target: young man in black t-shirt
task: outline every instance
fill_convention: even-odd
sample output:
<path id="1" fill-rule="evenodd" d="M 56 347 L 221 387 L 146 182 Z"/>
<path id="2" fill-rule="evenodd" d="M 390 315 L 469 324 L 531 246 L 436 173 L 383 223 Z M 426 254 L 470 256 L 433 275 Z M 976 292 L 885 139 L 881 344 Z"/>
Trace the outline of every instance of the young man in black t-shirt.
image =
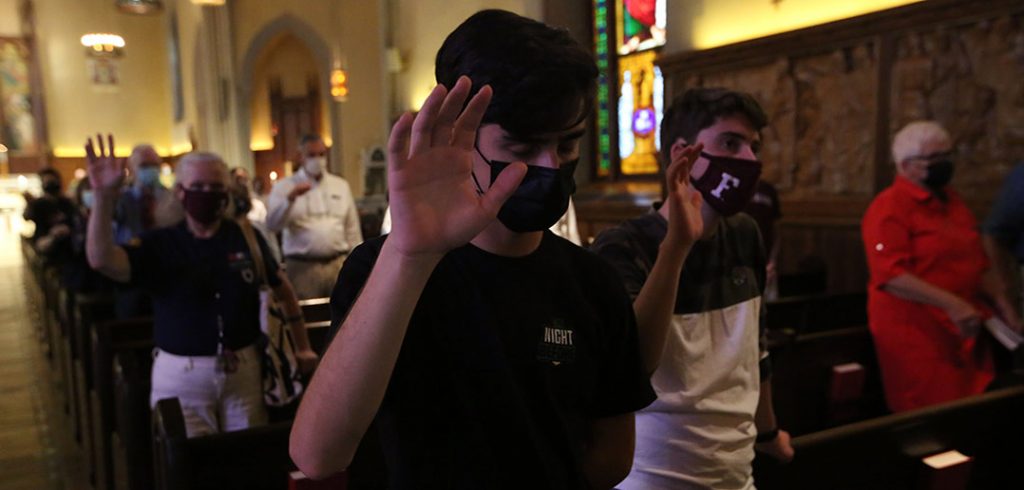
<path id="1" fill-rule="evenodd" d="M 113 157 L 114 139 L 108 136 L 109 146 L 100 138 L 98 155 L 91 141 L 86 146 L 89 176 L 95 193 L 94 209 L 89 218 L 86 251 L 90 266 L 117 282 L 129 282 L 152 295 L 154 308 L 154 341 L 158 350 L 153 363 L 151 405 L 164 398 L 179 398 L 189 437 L 241 429 L 265 423 L 267 416 L 263 405 L 261 353 L 255 344 L 260 333 L 260 281 L 255 255 L 239 224 L 224 217 L 227 201 L 228 170 L 222 159 L 211 153 L 190 153 L 178 162 L 174 192 L 186 211 L 186 218 L 180 224 L 143 233 L 137 247 L 126 248 L 114 244 L 111 217 L 124 172 L 125 160 Z M 288 281 L 258 234 L 254 238 L 262 256 L 269 286 L 273 289 L 293 327 L 297 361 L 304 371 L 311 372 L 318 358 L 310 348 L 298 303 Z"/>
<path id="2" fill-rule="evenodd" d="M 376 421 L 393 488 L 489 489 L 494 488 L 611 488 L 628 472 L 633 456 L 633 413 L 654 399 L 637 351 L 635 324 L 629 300 L 613 270 L 598 258 L 546 230 L 565 213 L 597 75 L 593 60 L 567 33 L 507 12 L 493 10 L 476 13 L 450 34 L 437 55 L 437 86 L 416 117 L 406 113 L 394 126 L 389 146 L 389 184 L 393 229 L 388 237 L 369 241 L 352 253 L 342 270 L 331 301 L 339 330 L 303 400 L 291 436 L 291 455 L 301 470 L 316 478 L 345 469 L 372 420 Z"/>

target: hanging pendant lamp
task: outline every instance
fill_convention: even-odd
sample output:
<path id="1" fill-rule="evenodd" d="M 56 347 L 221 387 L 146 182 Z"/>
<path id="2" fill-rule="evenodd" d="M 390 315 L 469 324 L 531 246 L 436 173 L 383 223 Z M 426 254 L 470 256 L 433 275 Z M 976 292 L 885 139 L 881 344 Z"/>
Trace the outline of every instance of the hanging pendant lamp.
<path id="1" fill-rule="evenodd" d="M 122 12 L 131 14 L 144 15 L 159 13 L 163 8 L 162 0 L 116 0 L 117 8 Z"/>

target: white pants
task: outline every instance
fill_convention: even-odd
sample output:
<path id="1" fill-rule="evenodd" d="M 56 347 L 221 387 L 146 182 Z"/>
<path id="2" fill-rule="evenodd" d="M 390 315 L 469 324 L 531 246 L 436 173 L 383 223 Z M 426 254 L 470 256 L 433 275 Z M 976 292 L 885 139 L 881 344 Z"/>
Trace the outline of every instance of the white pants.
<path id="1" fill-rule="evenodd" d="M 181 404 L 188 437 L 245 429 L 249 427 L 266 424 L 268 419 L 262 396 L 262 385 L 261 354 L 255 346 L 249 346 L 236 352 L 239 361 L 237 370 L 232 373 L 225 372 L 217 356 L 179 356 L 157 349 L 152 372 L 151 408 L 158 400 L 177 397 Z"/>

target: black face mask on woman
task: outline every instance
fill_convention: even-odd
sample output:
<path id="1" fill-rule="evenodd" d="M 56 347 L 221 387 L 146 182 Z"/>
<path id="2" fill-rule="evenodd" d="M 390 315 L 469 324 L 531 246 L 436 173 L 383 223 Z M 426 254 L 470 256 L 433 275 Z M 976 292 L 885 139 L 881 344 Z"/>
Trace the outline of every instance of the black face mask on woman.
<path id="1" fill-rule="evenodd" d="M 701 151 L 701 156 L 709 161 L 707 169 L 699 179 L 691 179 L 694 186 L 701 193 L 704 200 L 723 217 L 731 216 L 741 211 L 750 201 L 756 190 L 756 185 L 760 177 L 762 166 L 760 161 L 713 155 Z"/>
<path id="2" fill-rule="evenodd" d="M 926 186 L 933 190 L 938 191 L 942 190 L 952 179 L 954 172 L 954 166 L 953 161 L 947 158 L 943 158 L 933 162 L 927 167 L 927 174 L 923 181 Z"/>
<path id="3" fill-rule="evenodd" d="M 526 175 L 511 197 L 507 200 L 498 213 L 498 219 L 510 230 L 521 233 L 546 230 L 555 224 L 565 213 L 568 207 L 570 196 L 574 193 L 576 186 L 573 174 L 579 160 L 577 159 L 560 165 L 558 169 L 528 165 Z M 476 150 L 490 167 L 491 185 L 496 181 L 497 177 L 511 162 L 489 160 Z M 479 193 L 483 193 L 474 173 L 473 178 Z"/>

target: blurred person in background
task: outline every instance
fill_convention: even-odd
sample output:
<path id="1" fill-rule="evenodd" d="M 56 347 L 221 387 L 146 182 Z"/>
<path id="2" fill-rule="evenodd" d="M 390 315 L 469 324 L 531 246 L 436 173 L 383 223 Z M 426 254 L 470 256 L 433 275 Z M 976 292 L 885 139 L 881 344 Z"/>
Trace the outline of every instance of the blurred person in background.
<path id="1" fill-rule="evenodd" d="M 1020 320 L 997 280 L 984 251 L 973 214 L 949 184 L 956 168 L 953 140 L 945 129 L 934 121 L 917 121 L 907 125 L 894 136 L 892 151 L 897 173 L 893 184 L 878 195 L 870 205 L 862 221 L 862 235 L 870 273 L 868 313 L 870 327 L 879 361 L 886 400 L 891 411 L 901 412 L 981 393 L 994 378 L 991 345 L 977 342 L 977 335 L 985 320 L 995 314 L 1001 315 L 1008 325 L 1019 330 Z M 970 167 L 961 167 L 961 171 L 970 172 Z"/>

